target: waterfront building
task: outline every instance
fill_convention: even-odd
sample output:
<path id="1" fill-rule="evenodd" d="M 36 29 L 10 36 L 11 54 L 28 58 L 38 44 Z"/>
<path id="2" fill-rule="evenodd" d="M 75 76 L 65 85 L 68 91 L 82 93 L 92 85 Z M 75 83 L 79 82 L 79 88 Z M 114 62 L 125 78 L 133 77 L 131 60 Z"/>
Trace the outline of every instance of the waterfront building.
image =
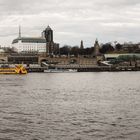
<path id="1" fill-rule="evenodd" d="M 128 58 L 134 58 L 132 59 L 136 58 L 134 59 L 140 59 L 140 54 L 138 53 L 124 53 L 122 54 L 104 54 L 104 60 L 108 61 L 111 60 L 115 60 L 120 57 L 126 58 L 130 59 Z"/>
<path id="2" fill-rule="evenodd" d="M 40 37 L 41 38 L 29 37 L 19 37 L 21 38 L 17 37 L 19 38 L 14 39 L 12 43 L 12 47 L 13 47 L 15 52 L 22 53 L 20 52 L 27 53 L 32 53 L 36 52 L 37 53 L 41 53 L 46 52 L 46 40 Z"/>
<path id="3" fill-rule="evenodd" d="M 18 53 L 20 54 L 13 54 L 15 53 L 8 55 L 8 62 L 15 64 L 38 64 L 39 62 L 39 57 L 37 54 L 33 54 L 25 53 L 27 54 L 22 54 Z"/>
<path id="4" fill-rule="evenodd" d="M 47 46 L 50 46 L 50 42 L 53 43 L 53 48 L 52 46 L 51 52 L 52 52 L 57 48 L 59 48 L 59 44 L 58 43 L 54 43 L 53 40 L 53 32 L 49 26 L 48 26 L 45 31 L 42 32 L 42 36 L 38 37 L 22 37 L 21 32 L 20 26 L 19 29 L 19 34 L 18 38 L 14 39 L 12 42 L 12 46 L 15 52 L 22 53 L 45 53 L 50 51 L 50 48 Z"/>

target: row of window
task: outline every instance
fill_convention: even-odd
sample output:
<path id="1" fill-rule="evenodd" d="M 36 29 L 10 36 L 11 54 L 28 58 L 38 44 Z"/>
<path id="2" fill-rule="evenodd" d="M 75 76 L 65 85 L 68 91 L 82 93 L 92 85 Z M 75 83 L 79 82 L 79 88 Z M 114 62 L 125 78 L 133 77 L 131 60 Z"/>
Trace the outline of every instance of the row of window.
<path id="1" fill-rule="evenodd" d="M 42 52 L 46 52 L 46 43 L 41 44 L 43 43 L 39 44 L 33 43 L 22 43 L 24 44 L 20 43 L 17 43 L 12 46 L 14 47 L 16 51 L 20 52 L 24 51 L 28 51 L 32 52 L 35 51 Z"/>

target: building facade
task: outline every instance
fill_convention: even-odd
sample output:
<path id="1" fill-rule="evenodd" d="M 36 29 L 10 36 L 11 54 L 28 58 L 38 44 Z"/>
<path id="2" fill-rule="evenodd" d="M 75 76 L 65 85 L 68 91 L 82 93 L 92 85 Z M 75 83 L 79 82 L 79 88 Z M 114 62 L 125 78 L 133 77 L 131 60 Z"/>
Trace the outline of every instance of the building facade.
<path id="1" fill-rule="evenodd" d="M 14 48 L 14 51 L 20 53 L 20 52 L 27 53 L 34 53 L 32 52 L 41 53 L 46 52 L 46 40 L 42 38 L 38 38 L 26 37 L 19 37 L 21 38 L 14 39 L 12 43 L 12 47 Z"/>

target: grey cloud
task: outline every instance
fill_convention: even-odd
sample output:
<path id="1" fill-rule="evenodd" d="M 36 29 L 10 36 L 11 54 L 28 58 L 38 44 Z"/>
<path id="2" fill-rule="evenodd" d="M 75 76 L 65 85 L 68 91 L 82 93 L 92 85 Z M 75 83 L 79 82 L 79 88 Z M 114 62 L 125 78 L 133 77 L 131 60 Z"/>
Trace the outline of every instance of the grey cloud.
<path id="1" fill-rule="evenodd" d="M 11 39 L 16 37 L 15 33 L 17 33 L 19 23 L 22 27 L 22 31 L 23 35 L 32 36 L 39 36 L 42 30 L 49 24 L 54 30 L 54 34 L 55 40 L 63 44 L 79 44 L 81 39 L 85 40 L 87 46 L 92 43 L 97 36 L 103 42 L 112 40 L 125 41 L 130 40 L 135 41 L 139 41 L 138 37 L 140 34 L 138 31 L 140 27 L 140 19 L 139 21 L 140 13 L 140 0 L 40 0 L 0 0 L 0 33 L 1 31 L 0 37 L 1 43 L 5 43 L 5 39 L 9 40 L 9 45 L 12 40 Z M 132 38 L 131 33 L 133 36 Z"/>

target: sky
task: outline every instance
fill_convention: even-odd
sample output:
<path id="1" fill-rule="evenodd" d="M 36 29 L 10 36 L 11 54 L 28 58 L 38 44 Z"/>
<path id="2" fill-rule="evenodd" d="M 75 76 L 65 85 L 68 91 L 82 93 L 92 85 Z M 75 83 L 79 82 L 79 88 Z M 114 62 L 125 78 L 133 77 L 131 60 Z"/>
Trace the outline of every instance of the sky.
<path id="1" fill-rule="evenodd" d="M 3 46 L 10 46 L 13 39 L 15 39 L 18 35 L 18 28 L 20 24 L 22 36 L 33 37 L 39 37 L 44 29 L 49 25 L 54 31 L 54 41 L 60 43 L 60 47 L 66 44 L 74 46 L 75 45 L 80 45 L 80 41 L 83 40 L 84 42 L 84 46 L 87 47 L 93 46 L 93 45 L 97 37 L 100 43 L 112 42 L 117 41 L 121 43 L 126 42 L 136 42 L 134 43 L 140 42 L 139 38 L 140 34 L 140 0 L 0 0 L 0 44 Z"/>

